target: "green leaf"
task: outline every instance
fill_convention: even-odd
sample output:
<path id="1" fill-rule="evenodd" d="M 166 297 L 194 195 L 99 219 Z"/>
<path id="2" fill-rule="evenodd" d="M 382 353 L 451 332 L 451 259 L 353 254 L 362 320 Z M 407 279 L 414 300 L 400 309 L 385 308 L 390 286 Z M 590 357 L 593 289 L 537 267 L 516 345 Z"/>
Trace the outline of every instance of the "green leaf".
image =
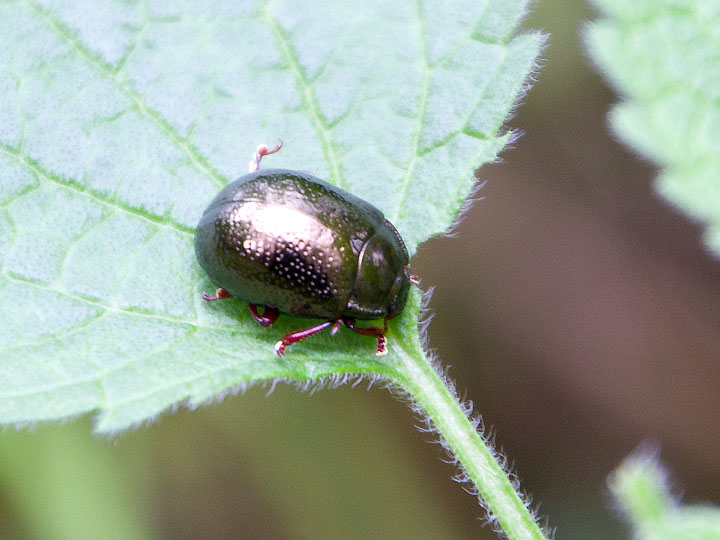
<path id="1" fill-rule="evenodd" d="M 150 497 L 143 490 L 144 484 L 135 480 L 148 476 L 141 466 L 142 460 L 137 458 L 132 462 L 105 441 L 89 435 L 87 422 L 82 421 L 60 426 L 48 426 L 28 432 L 3 433 L 0 448 L 0 478 L 4 491 L 12 501 L 8 512 L 4 512 L 3 526 L 4 538 L 16 536 L 7 533 L 7 523 L 18 519 L 24 538 L 63 540 L 149 540 L 157 538 L 145 509 L 152 508 Z"/>
<path id="2" fill-rule="evenodd" d="M 273 166 L 308 170 L 376 204 L 397 226 L 413 254 L 421 241 L 448 230 L 475 182 L 474 169 L 495 158 L 511 137 L 500 129 L 533 66 L 542 39 L 538 33 L 512 36 L 525 4 L 474 0 L 448 4 L 379 2 L 221 2 L 208 6 L 191 2 L 4 2 L 0 8 L 0 422 L 8 425 L 57 419 L 97 410 L 97 431 L 111 432 L 144 422 L 180 402 L 192 407 L 246 384 L 273 379 L 309 381 L 352 374 L 372 374 L 401 381 L 402 345 L 417 337 L 420 294 L 415 290 L 403 317 L 391 324 L 389 356 L 377 360 L 372 340 L 341 331 L 337 336 L 321 335 L 293 348 L 283 360 L 274 355 L 273 345 L 283 333 L 306 326 L 308 322 L 284 317 L 270 330 L 257 326 L 239 299 L 207 305 L 199 293 L 214 288 L 194 261 L 193 228 L 206 204 L 223 185 L 243 173 L 257 144 L 284 140 L 284 150 L 265 161 Z"/>
<path id="3" fill-rule="evenodd" d="M 643 540 L 717 540 L 720 536 L 720 509 L 707 505 L 682 505 L 675 501 L 670 492 L 667 479 L 667 474 L 658 463 L 654 456 L 640 453 L 627 459 L 610 479 L 610 489 L 633 526 L 636 538 Z"/>
<path id="4" fill-rule="evenodd" d="M 590 27 L 587 41 L 592 57 L 624 97 L 624 101 L 613 109 L 610 116 L 612 126 L 622 140 L 662 168 L 656 186 L 659 193 L 692 217 L 706 224 L 706 244 L 720 256 L 720 137 L 720 55 L 720 4 L 715 0 L 643 0 L 636 2 L 617 0 L 594 0 L 605 17 Z"/>

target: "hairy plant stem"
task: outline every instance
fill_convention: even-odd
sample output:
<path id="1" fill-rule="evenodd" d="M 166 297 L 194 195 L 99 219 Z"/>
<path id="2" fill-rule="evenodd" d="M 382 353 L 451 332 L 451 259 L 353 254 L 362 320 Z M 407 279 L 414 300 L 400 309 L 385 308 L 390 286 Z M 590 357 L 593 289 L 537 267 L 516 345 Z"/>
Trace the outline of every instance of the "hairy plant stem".
<path id="1" fill-rule="evenodd" d="M 434 369 L 423 348 L 417 333 L 404 333 L 396 342 L 395 357 L 398 361 L 395 367 L 399 379 L 394 381 L 410 395 L 427 416 L 449 450 L 455 457 L 469 479 L 475 486 L 483 504 L 487 507 L 491 520 L 512 540 L 543 540 L 547 538 L 499 462 L 495 453 L 482 438 L 467 416 L 447 381 Z"/>

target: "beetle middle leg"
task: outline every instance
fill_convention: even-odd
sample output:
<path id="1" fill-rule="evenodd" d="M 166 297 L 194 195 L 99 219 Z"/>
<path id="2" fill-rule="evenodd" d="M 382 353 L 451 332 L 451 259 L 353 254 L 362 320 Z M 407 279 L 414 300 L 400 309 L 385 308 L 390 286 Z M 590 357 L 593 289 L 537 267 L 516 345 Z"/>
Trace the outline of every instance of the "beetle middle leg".
<path id="1" fill-rule="evenodd" d="M 340 320 L 347 328 L 359 334 L 376 337 L 378 342 L 377 346 L 376 355 L 381 356 L 386 355 L 388 351 L 386 334 L 388 330 L 388 320 L 385 318 L 383 327 L 372 327 L 364 328 L 356 326 L 355 318 L 350 317 L 342 317 Z"/>
<path id="2" fill-rule="evenodd" d="M 338 320 L 332 319 L 303 330 L 296 331 L 285 335 L 282 339 L 276 343 L 275 348 L 276 353 L 281 357 L 284 357 L 285 352 L 288 347 L 294 344 L 320 332 L 331 326 L 337 326 Z"/>
<path id="3" fill-rule="evenodd" d="M 258 305 L 249 303 L 249 307 L 252 315 L 255 320 L 264 327 L 272 327 L 276 321 L 279 315 L 279 311 L 278 308 L 270 306 L 264 306 L 264 310 L 262 315 L 259 314 L 258 309 Z"/>

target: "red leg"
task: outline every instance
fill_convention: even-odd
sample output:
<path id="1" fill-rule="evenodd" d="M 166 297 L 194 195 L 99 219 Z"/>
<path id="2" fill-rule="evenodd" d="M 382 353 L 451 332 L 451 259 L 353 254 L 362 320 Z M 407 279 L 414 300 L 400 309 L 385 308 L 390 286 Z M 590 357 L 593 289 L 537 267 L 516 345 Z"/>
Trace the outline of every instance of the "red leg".
<path id="1" fill-rule="evenodd" d="M 264 327 L 272 327 L 276 321 L 279 315 L 279 310 L 274 307 L 265 306 L 264 310 L 262 315 L 259 314 L 257 305 L 250 303 L 249 306 L 252 315 L 256 321 Z"/>
<path id="2" fill-rule="evenodd" d="M 339 319 L 337 319 L 334 323 L 331 330 L 331 335 L 336 335 L 339 330 L 341 326 L 342 321 Z"/>
<path id="3" fill-rule="evenodd" d="M 208 302 L 230 298 L 232 298 L 232 294 L 221 288 L 216 289 L 216 296 L 210 296 L 205 293 L 205 291 L 202 292 L 202 298 Z"/>
<path id="4" fill-rule="evenodd" d="M 341 320 L 344 325 L 349 329 L 359 334 L 376 337 L 378 342 L 376 353 L 377 356 L 386 355 L 388 351 L 386 334 L 388 330 L 388 322 L 386 318 L 383 327 L 375 327 L 363 328 L 356 326 L 355 318 L 347 317 L 343 317 Z"/>
<path id="5" fill-rule="evenodd" d="M 329 320 L 312 327 L 287 334 L 281 340 L 276 343 L 275 348 L 276 353 L 281 357 L 284 357 L 285 352 L 288 347 L 294 344 L 320 332 L 331 326 L 336 324 L 337 320 Z"/>
<path id="6" fill-rule="evenodd" d="M 254 172 L 259 170 L 262 157 L 278 152 L 283 146 L 282 140 L 279 140 L 275 148 L 271 150 L 265 144 L 261 144 L 257 149 L 253 156 L 253 158 L 249 164 L 249 172 Z"/>

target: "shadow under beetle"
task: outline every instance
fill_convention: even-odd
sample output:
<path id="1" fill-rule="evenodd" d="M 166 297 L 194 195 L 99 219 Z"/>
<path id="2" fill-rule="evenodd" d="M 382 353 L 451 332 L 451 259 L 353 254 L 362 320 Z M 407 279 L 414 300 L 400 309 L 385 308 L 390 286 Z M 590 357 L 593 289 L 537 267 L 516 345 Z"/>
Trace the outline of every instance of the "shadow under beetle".
<path id="1" fill-rule="evenodd" d="M 387 354 L 386 334 L 389 320 L 401 313 L 405 306 L 411 282 L 417 282 L 417 278 L 408 274 L 408 252 L 398 232 L 379 210 L 367 202 L 321 180 L 307 172 L 283 169 L 259 170 L 262 157 L 279 151 L 283 145 L 280 141 L 273 150 L 261 144 L 250 163 L 250 173 L 229 184 L 213 200 L 203 214 L 196 229 L 194 245 L 199 264 L 219 287 L 213 297 L 203 292 L 203 298 L 208 301 L 237 297 L 248 302 L 252 315 L 262 326 L 272 327 L 281 312 L 300 317 L 327 319 L 320 324 L 285 335 L 274 347 L 281 358 L 288 347 L 327 328 L 334 335 L 342 325 L 360 334 L 377 338 L 377 355 Z M 384 318 L 383 327 L 358 327 L 355 320 L 373 320 Z"/>

